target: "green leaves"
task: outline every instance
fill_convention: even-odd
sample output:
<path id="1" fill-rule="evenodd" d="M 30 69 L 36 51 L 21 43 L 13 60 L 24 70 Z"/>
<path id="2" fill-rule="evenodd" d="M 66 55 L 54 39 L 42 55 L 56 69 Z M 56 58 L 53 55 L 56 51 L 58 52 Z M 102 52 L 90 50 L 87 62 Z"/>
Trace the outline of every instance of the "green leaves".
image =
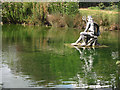
<path id="1" fill-rule="evenodd" d="M 104 9 L 105 7 L 104 3 L 100 3 L 99 6 L 100 9 Z"/>
<path id="2" fill-rule="evenodd" d="M 6 2 L 2 4 L 3 10 L 2 9 L 3 19 L 4 17 L 3 21 L 4 19 L 8 21 L 5 22 L 9 22 L 10 21 L 12 23 L 18 23 L 16 22 L 21 23 L 25 21 L 23 20 L 25 20 L 27 15 L 31 14 L 31 10 L 32 6 L 31 3 L 25 3 L 27 2 L 24 3 L 20 2 L 18 3 L 12 2 L 10 3 Z"/>
<path id="3" fill-rule="evenodd" d="M 56 13 L 65 14 L 69 15 L 78 13 L 78 9 L 79 7 L 77 2 L 68 2 L 70 3 L 66 2 L 59 2 L 61 3 L 57 2 L 57 4 L 55 1 L 54 3 L 50 3 L 48 7 L 48 12 L 51 13 Z"/>
<path id="4" fill-rule="evenodd" d="M 3 6 L 3 12 L 2 10 L 3 14 L 2 12 L 3 16 L 3 22 L 10 23 L 24 23 L 24 22 L 28 24 L 37 24 L 41 25 L 42 24 L 46 24 L 47 22 L 46 17 L 47 19 L 47 15 L 48 13 L 50 14 L 54 14 L 58 13 L 62 15 L 68 15 L 75 16 L 77 12 L 78 13 L 79 12 L 78 9 L 79 7 L 77 2 L 54 2 L 50 3 L 52 2 L 49 3 L 45 2 L 47 3 L 37 2 L 18 2 L 20 3 L 16 2 L 9 2 L 11 3 L 6 2 L 2 4 Z"/>

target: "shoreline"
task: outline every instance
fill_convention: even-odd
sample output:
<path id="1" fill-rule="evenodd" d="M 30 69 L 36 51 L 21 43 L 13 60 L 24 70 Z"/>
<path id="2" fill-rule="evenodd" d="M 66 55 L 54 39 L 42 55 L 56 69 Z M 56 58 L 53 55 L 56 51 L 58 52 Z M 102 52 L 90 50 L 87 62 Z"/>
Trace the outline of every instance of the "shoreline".
<path id="1" fill-rule="evenodd" d="M 0 24 L 1 25 L 21 25 L 25 27 L 26 26 L 37 26 L 46 27 L 47 29 L 47 27 L 51 28 L 49 27 L 54 28 L 67 28 L 65 27 L 56 27 L 44 25 L 38 25 L 26 24 L 17 24 L 19 23 L 15 24 L 11 24 L 13 23 L 9 24 L 5 23 L 6 24 L 1 23 L 3 24 Z M 120 29 L 114 30 L 109 30 L 111 29 L 108 30 L 108 27 L 106 26 L 100 26 L 99 29 L 100 27 L 100 31 L 114 31 L 119 31 Z M 79 29 L 77 28 L 71 28 L 74 29 Z M 69 28 L 71 27 L 66 27 Z"/>

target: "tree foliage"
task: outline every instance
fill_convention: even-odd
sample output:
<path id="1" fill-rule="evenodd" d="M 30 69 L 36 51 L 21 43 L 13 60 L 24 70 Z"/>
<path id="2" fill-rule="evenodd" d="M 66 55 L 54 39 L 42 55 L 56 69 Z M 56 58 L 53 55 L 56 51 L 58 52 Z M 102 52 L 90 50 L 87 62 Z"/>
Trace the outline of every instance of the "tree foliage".
<path id="1" fill-rule="evenodd" d="M 53 2 L 49 3 L 45 2 L 47 3 L 37 2 L 18 2 L 20 3 L 14 2 L 6 2 L 2 4 L 3 10 L 2 9 L 3 21 L 5 23 L 25 23 L 23 22 L 30 24 L 45 24 L 47 22 L 46 19 L 47 15 L 53 13 L 58 13 L 70 15 L 72 14 L 72 15 L 77 13 L 78 11 L 78 3 L 76 2 L 69 2 L 71 3 L 63 2 Z"/>
<path id="2" fill-rule="evenodd" d="M 74 2 L 68 2 L 70 3 L 65 2 L 59 3 L 61 2 L 53 2 L 55 3 L 50 3 L 48 7 L 49 14 L 50 13 L 58 13 L 65 14 L 69 15 L 78 13 L 78 9 L 79 7 L 78 3 Z"/>

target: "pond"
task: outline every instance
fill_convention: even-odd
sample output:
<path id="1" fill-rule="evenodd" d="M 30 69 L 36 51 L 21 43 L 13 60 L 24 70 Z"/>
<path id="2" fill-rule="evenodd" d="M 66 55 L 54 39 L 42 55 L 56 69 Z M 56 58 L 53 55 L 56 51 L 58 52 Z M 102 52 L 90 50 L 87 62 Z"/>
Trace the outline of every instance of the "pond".
<path id="1" fill-rule="evenodd" d="M 65 46 L 66 43 L 70 43 L 74 42 L 78 39 L 80 31 L 81 30 L 75 29 L 53 28 L 47 27 L 33 26 L 11 25 L 3 25 L 2 28 L 2 69 L 2 77 L 3 87 L 6 88 L 16 88 L 35 87 L 44 88 L 48 87 L 61 88 L 115 88 L 120 86 L 119 77 L 120 72 L 116 64 L 116 62 L 118 59 L 118 31 L 105 31 L 101 32 L 101 36 L 99 36 L 98 41 L 101 44 L 107 45 L 109 47 L 105 48 L 72 48 Z"/>

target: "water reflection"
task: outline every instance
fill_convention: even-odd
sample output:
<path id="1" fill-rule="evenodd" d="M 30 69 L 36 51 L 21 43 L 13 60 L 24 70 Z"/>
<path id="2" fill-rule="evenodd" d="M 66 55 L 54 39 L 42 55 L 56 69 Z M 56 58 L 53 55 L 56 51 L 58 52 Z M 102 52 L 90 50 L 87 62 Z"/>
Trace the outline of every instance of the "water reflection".
<path id="1" fill-rule="evenodd" d="M 73 47 L 79 52 L 80 56 L 80 61 L 81 59 L 84 63 L 84 65 L 82 65 L 84 76 L 84 77 L 80 75 L 82 75 L 81 72 L 77 73 L 76 78 L 77 76 L 78 82 L 78 83 L 77 87 L 90 88 L 101 88 L 112 87 L 116 88 L 116 76 L 114 74 L 110 74 L 110 78 L 109 82 L 108 80 L 103 80 L 101 79 L 106 77 L 100 76 L 96 71 L 95 73 L 95 68 L 93 64 L 95 60 L 95 57 L 100 53 L 96 51 L 94 47 L 92 48 L 84 48 L 86 47 L 79 48 L 75 46 Z M 104 73 L 104 70 L 103 71 Z"/>
<path id="2" fill-rule="evenodd" d="M 81 88 L 96 87 L 116 87 L 118 86 L 118 82 L 117 78 L 119 77 L 118 74 L 116 65 L 117 53 L 117 37 L 115 37 L 116 33 L 117 32 L 113 32 L 114 35 L 111 38 L 111 31 L 110 33 L 106 32 L 102 34 L 103 36 L 99 38 L 99 42 L 102 44 L 109 45 L 109 48 L 97 48 L 99 49 L 91 48 L 70 48 L 63 45 L 66 43 L 70 43 L 76 40 L 79 36 L 78 31 L 70 29 L 71 30 L 53 30 L 44 28 L 34 27 L 27 27 L 17 26 L 13 26 L 9 25 L 11 26 L 3 26 L 3 33 L 2 37 L 3 53 L 2 51 L 3 59 L 4 71 L 8 70 L 7 77 L 5 74 L 6 72 L 3 73 L 4 79 L 3 78 L 4 86 L 5 87 L 13 87 L 15 86 L 10 84 L 14 83 L 14 81 L 18 80 L 18 82 L 16 82 L 16 87 L 20 85 L 23 87 L 48 87 L 73 88 L 77 87 Z M 8 78 L 10 77 L 14 77 L 12 79 Z M 18 79 L 15 78 L 17 77 Z M 26 81 L 28 82 L 23 82 Z"/>
<path id="3" fill-rule="evenodd" d="M 75 46 L 73 47 L 77 48 L 75 49 L 79 51 L 80 55 L 80 60 L 84 60 L 85 64 L 83 68 L 84 68 L 85 73 L 86 72 L 85 76 L 86 74 L 87 76 L 87 72 L 91 72 L 91 70 L 93 67 L 92 68 L 93 64 L 93 61 L 94 57 L 92 56 L 97 55 L 95 52 L 95 48 L 93 47 L 94 48 L 84 48 L 86 47 L 81 48 L 81 49 Z M 87 49 L 87 51 L 85 50 Z"/>
<path id="4" fill-rule="evenodd" d="M 85 75 L 87 75 L 87 73 L 91 72 L 91 71 L 93 67 L 93 65 L 94 55 L 98 55 L 95 53 L 95 48 L 85 48 L 86 47 L 81 48 L 81 49 L 75 46 L 73 47 L 77 48 L 75 49 L 79 51 L 80 55 L 80 60 L 83 60 L 85 64 L 83 68 L 84 70 L 85 73 L 86 71 Z M 87 49 L 87 51 L 85 50 Z"/>

